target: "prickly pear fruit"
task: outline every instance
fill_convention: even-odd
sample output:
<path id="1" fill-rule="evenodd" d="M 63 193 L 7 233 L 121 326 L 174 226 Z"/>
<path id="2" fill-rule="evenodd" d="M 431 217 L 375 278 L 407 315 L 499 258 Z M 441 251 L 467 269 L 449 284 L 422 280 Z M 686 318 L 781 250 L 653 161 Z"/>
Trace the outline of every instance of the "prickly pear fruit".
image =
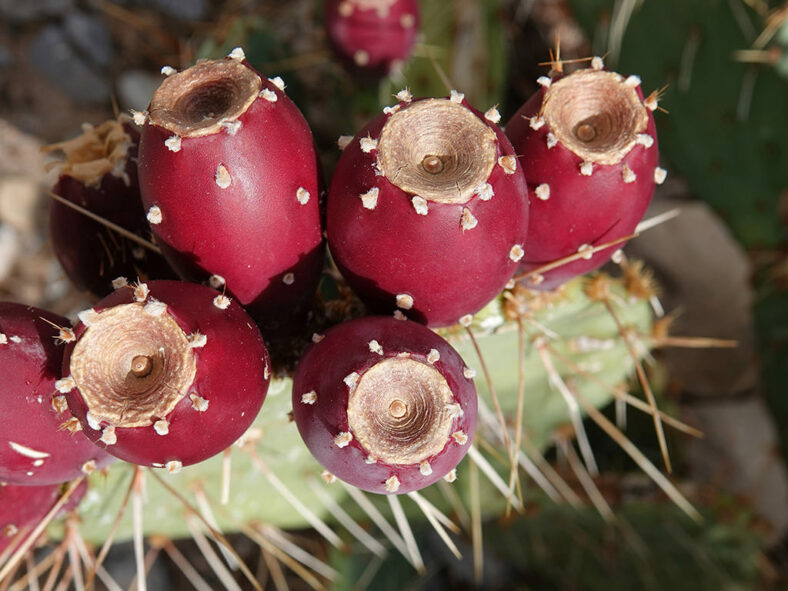
<path id="1" fill-rule="evenodd" d="M 383 76 L 400 67 L 409 57 L 416 38 L 419 22 L 419 9 L 417 0 L 328 0 L 325 4 L 324 20 L 328 39 L 337 56 L 351 71 L 373 76 Z"/>
<path id="2" fill-rule="evenodd" d="M 370 122 L 345 148 L 334 173 L 327 201 L 327 235 L 332 256 L 351 287 L 371 308 L 382 311 L 398 308 L 406 315 L 430 326 L 450 325 L 479 310 L 500 292 L 514 273 L 523 254 L 528 222 L 527 182 L 510 143 L 494 122 L 499 118 L 494 108 L 483 115 L 468 105 L 461 93 L 452 92 L 451 98 L 412 99 L 406 90 L 399 94 L 400 102 Z"/>
<path id="3" fill-rule="evenodd" d="M 454 469 L 466 453 L 475 432 L 477 400 L 471 372 L 457 352 L 441 337 L 418 323 L 386 317 L 365 317 L 340 324 L 329 330 L 323 339 L 305 353 L 295 373 L 293 384 L 293 415 L 301 435 L 315 458 L 333 475 L 367 491 L 379 493 L 406 493 L 432 484 Z"/>
<path id="4" fill-rule="evenodd" d="M 638 76 L 625 77 L 603 69 L 601 59 L 595 57 L 590 68 L 576 71 L 568 75 L 540 78 L 543 87 L 517 111 L 506 125 L 506 132 L 523 164 L 532 197 L 528 238 L 520 271 L 531 272 L 558 259 L 584 252 L 583 258 L 528 277 L 527 286 L 539 289 L 552 289 L 573 277 L 593 270 L 607 261 L 621 244 L 593 253 L 592 248 L 631 235 L 645 213 L 656 184 L 664 180 L 665 171 L 659 167 L 655 125 L 652 110 L 657 103 L 644 99 Z"/>
<path id="5" fill-rule="evenodd" d="M 74 336 L 67 319 L 43 310 L 15 303 L 1 302 L 0 307 L 0 373 L 2 380 L 0 395 L 0 480 L 10 484 L 35 486 L 57 484 L 91 472 L 110 463 L 112 458 L 94 445 L 81 433 L 62 428 L 72 417 L 67 408 L 66 401 L 56 390 L 56 382 L 60 376 L 64 348 L 61 342 L 72 340 Z"/>
<path id="6" fill-rule="evenodd" d="M 245 431 L 255 418 L 266 395 L 270 372 L 268 354 L 259 331 L 239 304 L 209 287 L 177 281 L 155 281 L 145 284 L 120 286 L 117 291 L 79 315 L 80 321 L 75 327 L 76 340 L 68 344 L 63 363 L 63 378 L 58 384 L 88 438 L 115 456 L 133 463 L 166 468 L 170 471 L 201 461 L 227 448 Z"/>
<path id="7" fill-rule="evenodd" d="M 311 132 L 301 113 L 284 92 L 282 79 L 264 79 L 243 60 L 242 52 L 237 48 L 226 59 L 203 61 L 179 73 L 168 75 L 154 95 L 140 135 L 139 174 L 142 197 L 152 229 L 168 260 L 183 278 L 200 281 L 214 275 L 214 281 L 226 282 L 226 290 L 266 328 L 311 307 L 323 261 L 317 161 Z"/>
<path id="8" fill-rule="evenodd" d="M 68 485 L 23 486 L 0 483 L 0 554 L 11 546 L 11 551 L 16 549 L 28 539 L 31 532 L 62 498 Z M 75 488 L 56 514 L 56 518 L 74 510 L 84 497 L 88 489 L 88 484 L 84 480 Z"/>
<path id="9" fill-rule="evenodd" d="M 128 118 L 123 116 L 117 120 L 109 120 L 96 127 L 86 126 L 83 134 L 77 138 L 48 146 L 45 151 L 63 151 L 66 159 L 61 168 L 59 178 L 52 192 L 146 240 L 151 235 L 141 201 L 137 173 L 137 154 L 139 134 Z M 50 209 L 50 235 L 54 251 L 65 272 L 78 288 L 89 291 L 100 298 L 112 292 L 112 280 L 119 276 L 134 277 L 144 280 L 149 279 L 174 278 L 174 273 L 161 255 L 151 251 L 58 201 L 52 201 Z"/>

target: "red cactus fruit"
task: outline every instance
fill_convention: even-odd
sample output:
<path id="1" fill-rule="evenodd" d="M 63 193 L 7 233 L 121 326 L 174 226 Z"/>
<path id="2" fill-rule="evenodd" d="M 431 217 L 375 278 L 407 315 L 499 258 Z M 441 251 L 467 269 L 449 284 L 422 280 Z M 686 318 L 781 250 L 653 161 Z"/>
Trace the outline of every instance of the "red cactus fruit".
<path id="1" fill-rule="evenodd" d="M 166 468 L 170 471 L 201 461 L 225 449 L 244 433 L 256 416 L 264 400 L 269 382 L 269 359 L 260 332 L 239 304 L 209 287 L 177 281 L 155 281 L 150 283 L 122 287 L 89 310 L 79 313 L 80 321 L 74 329 L 76 340 L 67 346 L 63 364 L 63 378 L 57 386 L 66 394 L 69 407 L 88 437 L 115 456 L 133 463 Z"/>
<path id="2" fill-rule="evenodd" d="M 145 239 L 149 238 L 150 232 L 141 201 L 137 176 L 137 153 L 139 133 L 126 116 L 118 119 L 107 121 L 96 127 L 86 126 L 84 133 L 77 138 L 48 146 L 45 151 L 61 151 L 66 155 L 53 193 Z M 78 288 L 102 297 L 112 291 L 112 280 L 120 276 L 148 279 L 174 278 L 174 273 L 161 255 L 151 251 L 58 201 L 53 201 L 50 210 L 50 233 L 53 249 L 65 272 Z"/>
<path id="3" fill-rule="evenodd" d="M 621 244 L 593 253 L 591 248 L 631 235 L 645 213 L 656 184 L 664 181 L 665 171 L 659 167 L 655 125 L 652 113 L 657 101 L 644 99 L 637 76 L 626 77 L 602 69 L 602 60 L 594 57 L 591 68 L 576 71 L 565 76 L 539 78 L 543 87 L 520 108 L 506 125 L 506 132 L 523 164 L 532 196 L 528 238 L 520 271 L 529 272 L 562 258 L 579 253 L 586 253 L 581 259 L 529 277 L 526 285 L 539 289 L 551 289 L 578 275 L 591 271 L 608 260 Z"/>
<path id="4" fill-rule="evenodd" d="M 372 76 L 383 76 L 394 70 L 399 69 L 409 57 L 416 38 L 419 22 L 419 9 L 417 0 L 327 0 L 325 6 L 324 21 L 329 42 L 339 58 L 351 71 Z"/>
<path id="5" fill-rule="evenodd" d="M 139 159 L 139 175 L 143 201 L 155 235 L 169 261 L 183 278 L 200 281 L 212 276 L 267 329 L 311 307 L 323 264 L 323 246 L 319 198 L 318 167 L 311 131 L 297 107 L 287 98 L 281 78 L 264 79 L 244 61 L 242 50 L 236 49 L 224 60 L 203 61 L 179 73 L 170 74 L 155 93 L 142 129 Z"/>
<path id="6" fill-rule="evenodd" d="M 25 532 L 32 531 L 60 499 L 63 491 L 63 485 L 23 486 L 0 483 L 0 553 L 13 543 L 15 549 L 28 537 Z M 87 491 L 87 486 L 84 482 L 77 486 L 58 514 L 74 510 Z"/>
<path id="7" fill-rule="evenodd" d="M 2 378 L 0 395 L 0 481 L 18 485 L 47 485 L 61 483 L 103 467 L 112 461 L 111 457 L 93 445 L 83 434 L 62 428 L 64 424 L 74 426 L 64 398 L 56 391 L 56 382 L 60 377 L 64 348 L 61 342 L 72 340 L 74 336 L 67 319 L 43 310 L 14 303 L 2 302 L 0 306 L 0 374 Z"/>
<path id="8" fill-rule="evenodd" d="M 505 285 L 516 270 L 523 251 L 528 222 L 528 203 L 525 177 L 508 140 L 495 124 L 499 117 L 495 108 L 483 115 L 469 106 L 460 93 L 452 92 L 451 98 L 412 99 L 407 91 L 399 93 L 400 102 L 373 120 L 345 147 L 333 177 L 327 201 L 327 236 L 333 257 L 351 287 L 370 306 L 380 311 L 398 308 L 412 318 L 433 326 L 451 325 L 484 307 Z"/>
<path id="9" fill-rule="evenodd" d="M 340 324 L 329 330 L 324 338 L 307 350 L 296 371 L 293 383 L 293 415 L 301 435 L 314 456 L 333 475 L 364 490 L 377 493 L 404 493 L 420 489 L 449 474 L 465 455 L 475 432 L 477 401 L 472 372 L 453 348 L 441 337 L 418 323 L 386 317 L 365 317 Z"/>

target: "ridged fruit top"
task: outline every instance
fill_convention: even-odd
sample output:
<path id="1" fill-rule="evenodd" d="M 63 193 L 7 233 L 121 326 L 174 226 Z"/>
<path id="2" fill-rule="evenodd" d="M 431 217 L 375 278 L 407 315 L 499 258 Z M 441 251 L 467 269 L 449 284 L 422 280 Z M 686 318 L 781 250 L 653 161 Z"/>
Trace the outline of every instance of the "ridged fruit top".
<path id="1" fill-rule="evenodd" d="M 475 431 L 477 401 L 475 388 L 463 360 L 447 342 L 430 330 L 414 322 L 384 317 L 366 317 L 338 325 L 326 333 L 325 337 L 306 352 L 295 373 L 293 385 L 293 414 L 301 435 L 312 453 L 330 473 L 362 489 L 383 494 L 410 492 L 428 486 L 454 469 L 467 451 Z"/>
<path id="2" fill-rule="evenodd" d="M 325 4 L 324 18 L 328 39 L 338 56 L 351 70 L 364 74 L 382 76 L 399 67 L 408 59 L 415 41 L 419 23 L 419 9 L 417 0 L 328 0 Z"/>
<path id="3" fill-rule="evenodd" d="M 241 436 L 255 418 L 266 395 L 270 372 L 268 354 L 259 331 L 241 306 L 209 287 L 174 281 L 155 281 L 148 284 L 121 287 L 94 307 L 80 314 L 80 323 L 75 327 L 76 341 L 68 346 L 63 364 L 64 379 L 61 387 L 67 394 L 69 407 L 82 424 L 85 434 L 115 456 L 140 465 L 164 466 L 173 471 L 183 466 L 201 461 L 225 449 Z"/>
<path id="4" fill-rule="evenodd" d="M 411 99 L 408 93 L 400 93 L 401 102 L 371 121 L 345 148 L 333 176 L 327 203 L 327 234 L 331 252 L 349 284 L 367 304 L 380 311 L 399 309 L 408 316 L 431 326 L 451 325 L 466 315 L 476 313 L 502 289 L 514 273 L 522 256 L 528 221 L 528 202 L 525 178 L 508 140 L 494 123 L 498 113 L 491 109 L 485 116 L 470 107 L 459 92 L 448 98 Z"/>
<path id="5" fill-rule="evenodd" d="M 0 482 L 24 485 L 43 485 L 58 484 L 91 472 L 110 463 L 112 458 L 96 447 L 81 433 L 74 433 L 61 427 L 71 418 L 65 399 L 56 391 L 56 382 L 60 377 L 64 348 L 63 341 L 72 338 L 69 320 L 55 314 L 36 308 L 3 301 L 0 305 L 0 375 L 2 379 L 0 390 Z"/>
<path id="6" fill-rule="evenodd" d="M 588 252 L 581 259 L 531 277 L 527 284 L 538 289 L 551 289 L 573 277 L 601 266 L 621 244 L 593 254 L 591 248 L 632 234 L 645 213 L 657 182 L 663 179 L 664 171 L 658 168 L 658 153 L 654 120 L 650 108 L 646 105 L 637 76 L 626 77 L 601 69 L 601 61 L 595 59 L 594 67 L 551 79 L 542 77 L 543 87 L 520 108 L 506 125 L 506 132 L 522 161 L 532 196 L 528 238 L 520 271 L 531 271 L 558 259 L 579 253 Z"/>
<path id="7" fill-rule="evenodd" d="M 311 304 L 322 264 L 322 243 L 317 162 L 312 135 L 302 115 L 284 93 L 282 79 L 265 80 L 242 60 L 237 50 L 226 59 L 205 61 L 166 78 L 154 96 L 141 135 L 139 173 L 142 196 L 152 228 L 167 258 L 182 277 L 200 281 L 214 274 L 224 279 L 229 293 L 256 316 L 275 317 L 294 308 Z"/>

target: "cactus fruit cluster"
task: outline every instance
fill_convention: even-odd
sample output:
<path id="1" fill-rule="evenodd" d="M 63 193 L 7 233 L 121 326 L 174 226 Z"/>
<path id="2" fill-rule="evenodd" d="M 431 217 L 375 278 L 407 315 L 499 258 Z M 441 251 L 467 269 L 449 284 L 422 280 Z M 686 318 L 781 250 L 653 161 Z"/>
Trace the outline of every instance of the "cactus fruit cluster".
<path id="1" fill-rule="evenodd" d="M 385 495 L 406 539 L 398 495 L 409 494 L 433 524 L 442 513 L 417 492 L 440 480 L 454 482 L 468 453 L 507 502 L 520 506 L 514 490 L 521 466 L 529 470 L 559 424 L 571 423 L 590 471 L 596 467 L 582 428 L 581 414 L 622 393 L 618 387 L 654 342 L 648 303 L 654 292 L 633 264 L 624 279 L 576 277 L 602 264 L 617 247 L 594 249 L 633 233 L 660 178 L 653 116 L 636 79 L 605 71 L 596 57 L 591 68 L 543 80 L 544 88 L 500 129 L 498 110 L 476 111 L 457 90 L 446 97 L 413 98 L 408 90 L 354 136 L 340 141 L 343 153 L 325 192 L 310 128 L 278 78 L 259 75 L 238 48 L 224 59 L 202 61 L 178 73 L 169 67 L 147 110 L 133 115 L 141 130 L 135 159 L 136 132 L 117 122 L 90 132 L 118 135 L 112 152 L 75 181 L 61 177 L 55 193 L 111 220 L 92 195 L 117 195 L 145 214 L 149 227 L 140 228 L 136 214 L 116 221 L 151 251 L 160 251 L 180 280 L 144 279 L 153 272 L 140 265 L 112 280 L 110 293 L 83 276 L 96 262 L 75 263 L 74 281 L 104 298 L 69 320 L 16 304 L 0 304 L 0 369 L 7 378 L 0 396 L 0 439 L 0 497 L 4 511 L 24 496 L 17 485 L 28 485 L 37 511 L 0 518 L 0 542 L 19 546 L 23 529 L 41 520 L 58 497 L 57 483 L 69 481 L 72 503 L 80 480 L 89 474 L 92 489 L 80 508 L 85 538 L 97 542 L 111 535 L 182 534 L 196 510 L 170 489 L 195 491 L 198 504 L 213 495 L 223 498 L 222 511 L 199 510 L 212 529 L 254 530 L 253 523 L 315 527 L 333 544 L 339 539 L 322 520 L 344 515 L 345 490 L 358 499 L 359 489 Z M 384 23 L 364 59 L 352 49 L 355 66 L 388 69 L 409 50 L 418 18 L 413 2 L 347 0 L 326 5 L 328 29 L 343 52 L 363 41 L 357 30 L 372 17 Z M 360 298 L 367 313 L 359 317 L 354 303 L 342 300 L 334 308 L 348 313 L 321 316 L 316 294 L 321 278 L 339 283 L 341 297 Z M 141 504 L 142 475 L 151 473 L 148 516 L 125 516 L 114 484 L 123 480 Z M 291 378 L 271 360 L 267 344 L 284 339 L 303 353 Z M 499 449 L 512 463 L 508 486 L 474 440 Z M 60 218 L 52 225 L 53 241 L 72 225 Z M 400 46 L 385 39 L 390 31 L 405 35 Z M 106 515 L 113 502 L 118 521 L 109 527 Z M 325 263 L 324 233 L 335 267 Z M 492 368 L 493 380 L 478 380 Z M 55 146 L 73 154 L 69 143 Z"/>

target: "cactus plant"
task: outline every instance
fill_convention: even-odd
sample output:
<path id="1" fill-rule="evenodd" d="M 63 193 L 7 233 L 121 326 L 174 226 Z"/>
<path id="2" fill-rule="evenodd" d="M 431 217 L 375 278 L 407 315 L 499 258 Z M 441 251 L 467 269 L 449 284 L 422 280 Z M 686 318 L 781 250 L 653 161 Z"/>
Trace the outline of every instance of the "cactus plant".
<path id="1" fill-rule="evenodd" d="M 510 144 L 495 123 L 499 117 L 494 109 L 483 115 L 469 106 L 462 95 L 454 91 L 450 98 L 414 99 L 404 90 L 398 103 L 371 121 L 346 145 L 333 177 L 327 201 L 327 233 L 330 250 L 343 276 L 358 295 L 372 308 L 383 312 L 398 309 L 405 315 L 431 326 L 448 326 L 478 311 L 502 289 L 514 273 L 522 256 L 528 221 L 527 191 L 524 177 Z"/>
<path id="2" fill-rule="evenodd" d="M 498 514 L 507 504 L 523 509 L 516 491 L 522 467 L 554 498 L 578 498 L 540 455 L 546 445 L 577 435 L 587 468 L 593 472 L 593 453 L 583 445 L 582 411 L 589 412 L 676 499 L 684 498 L 595 408 L 616 397 L 658 417 L 658 411 L 626 394 L 618 387 L 654 343 L 648 291 L 602 274 L 591 280 L 577 279 L 548 294 L 506 284 L 523 253 L 527 219 L 526 181 L 510 143 L 492 123 L 499 118 L 494 108 L 482 116 L 454 91 L 449 99 L 413 100 L 408 92 L 350 143 L 342 159 L 364 163 L 360 177 L 350 174 L 354 165 L 341 164 L 333 182 L 353 203 L 328 209 L 328 235 L 341 269 L 354 281 L 341 255 L 343 239 L 350 244 L 354 231 L 372 233 L 345 254 L 351 259 L 371 250 L 376 265 L 411 246 L 389 233 L 382 252 L 373 252 L 386 224 L 415 240 L 395 214 L 400 210 L 417 223 L 444 216 L 451 222 L 426 234 L 434 241 L 394 272 L 376 276 L 373 281 L 400 280 L 382 299 L 366 296 L 371 308 L 399 309 L 394 318 L 352 320 L 317 336 L 293 383 L 286 377 L 275 378 L 262 411 L 248 429 L 239 429 L 211 450 L 226 452 L 199 462 L 181 452 L 196 447 L 194 437 L 216 437 L 205 422 L 189 431 L 190 442 L 175 441 L 183 409 L 190 420 L 208 414 L 228 392 L 170 400 L 176 409 L 153 409 L 138 428 L 114 424 L 138 412 L 124 402 L 96 412 L 81 396 L 102 382 L 81 371 L 96 369 L 90 357 L 118 357 L 120 381 L 135 384 L 156 376 L 158 348 L 151 338 L 148 317 L 166 318 L 197 361 L 213 342 L 221 342 L 233 357 L 210 365 L 224 387 L 251 378 L 246 390 L 266 389 L 268 362 L 257 329 L 244 316 L 244 338 L 213 338 L 208 329 L 196 331 L 199 323 L 236 310 L 244 303 L 266 325 L 266 315 L 285 317 L 284 298 L 304 309 L 302 295 L 269 293 L 271 270 L 249 266 L 293 246 L 296 235 L 314 243 L 294 245 L 308 261 L 320 249 L 319 226 L 316 180 L 271 200 L 270 210 L 259 205 L 259 169 L 277 169 L 271 185 L 287 184 L 312 165 L 313 147 L 282 153 L 260 148 L 264 128 L 253 115 L 270 113 L 287 102 L 274 81 L 263 80 L 235 50 L 228 59 L 203 62 L 179 74 L 171 71 L 146 113 L 136 115 L 143 128 L 141 176 L 149 219 L 163 249 L 184 276 L 226 286 L 230 298 L 201 285 L 156 283 L 124 286 L 80 317 L 59 384 L 86 433 L 126 459 L 145 465 L 173 463 L 169 475 L 118 461 L 107 473 L 90 477 L 91 491 L 79 507 L 80 537 L 106 546 L 114 539 L 134 538 L 140 580 L 145 578 L 142 536 L 148 533 L 152 551 L 168 546 L 166 537 L 210 535 L 228 554 L 228 562 L 246 568 L 225 542 L 222 531 L 242 531 L 261 546 L 265 559 L 275 556 L 317 587 L 333 574 L 321 561 L 288 546 L 292 561 L 270 542 L 277 527 L 313 527 L 330 543 L 342 549 L 346 532 L 363 540 L 368 551 L 385 555 L 376 533 L 353 521 L 370 519 L 417 570 L 422 568 L 408 520 L 420 511 L 456 553 L 443 528 L 457 527 L 441 512 L 450 506 L 460 515 L 470 506 L 474 543 L 482 516 Z M 394 378 L 420 374 L 442 394 L 444 381 L 459 399 L 461 414 L 450 403 L 448 449 L 445 434 L 421 457 L 390 457 L 373 465 L 389 472 L 366 482 L 355 477 L 360 470 L 332 460 L 337 448 L 359 458 L 373 439 L 335 419 L 328 452 L 315 443 L 322 419 L 306 420 L 303 413 L 323 408 L 321 394 L 339 383 L 363 394 L 378 387 L 371 378 L 394 367 Z M 456 165 L 461 175 L 457 194 L 393 183 L 400 170 L 385 159 L 402 155 L 400 148 L 386 149 L 386 128 L 392 121 L 407 129 L 412 116 L 435 105 L 484 131 L 426 142 L 414 159 L 430 180 Z M 193 290 L 214 299 L 208 311 L 170 301 L 166 293 Z M 91 336 L 126 330 L 140 317 L 145 339 L 91 342 Z M 412 409 L 396 396 L 376 407 L 395 419 Z M 269 213 L 281 243 L 263 242 L 257 227 Z M 467 450 L 452 486 L 439 478 Z M 473 438 L 473 381 L 478 374 L 478 427 Z M 305 214 L 292 229 L 273 209 Z M 358 313 L 356 304 L 326 301 L 324 309 Z M 351 484 L 335 482 L 334 473 L 366 489 L 390 494 L 369 498 Z M 382 215 L 375 228 L 352 223 L 375 210 Z M 242 341 L 254 341 L 254 371 L 238 366 L 250 353 Z M 435 332 L 403 318 L 403 312 L 433 326 L 450 325 Z M 472 156 L 476 149 L 486 155 L 477 179 Z M 439 483 L 417 492 L 429 470 Z M 182 98 L 173 111 L 157 108 L 173 96 Z M 183 80 L 196 81 L 196 92 L 180 95 Z M 335 438 L 345 433 L 359 439 L 341 448 Z M 187 118 L 183 128 L 167 119 L 172 111 Z M 274 136 L 286 135 L 273 119 L 265 119 Z M 152 455 L 164 440 L 178 448 L 177 457 L 167 447 Z M 0 565 L 0 581 L 6 582 L 12 565 Z M 307 449 L 327 458 L 325 472 Z M 290 112 L 298 137 L 304 121 Z M 329 313 L 316 324 L 333 324 L 339 318 Z M 455 159 L 454 148 L 465 143 L 468 150 Z M 210 423 L 225 436 L 225 420 Z M 415 339 L 415 345 L 400 339 L 400 330 Z M 407 472 L 390 473 L 389 466 L 405 466 Z M 438 127 L 428 116 L 416 123 Z M 343 412 L 342 395 L 331 410 Z M 470 248 L 460 243 L 463 236 L 475 240 Z M 89 558 L 85 561 L 95 573 L 100 568 Z M 391 515 L 397 523 L 397 532 L 386 521 Z M 243 191 L 249 178 L 256 189 Z"/>
<path id="3" fill-rule="evenodd" d="M 266 395 L 270 372 L 268 353 L 258 330 L 238 303 L 208 287 L 182 282 L 162 280 L 134 286 L 124 283 L 112 294 L 79 315 L 80 321 L 74 328 L 74 340 L 68 343 L 63 360 L 63 372 L 56 388 L 66 396 L 69 407 L 89 439 L 115 456 L 137 464 L 162 467 L 172 472 L 221 452 L 243 434 L 255 418 Z"/>

